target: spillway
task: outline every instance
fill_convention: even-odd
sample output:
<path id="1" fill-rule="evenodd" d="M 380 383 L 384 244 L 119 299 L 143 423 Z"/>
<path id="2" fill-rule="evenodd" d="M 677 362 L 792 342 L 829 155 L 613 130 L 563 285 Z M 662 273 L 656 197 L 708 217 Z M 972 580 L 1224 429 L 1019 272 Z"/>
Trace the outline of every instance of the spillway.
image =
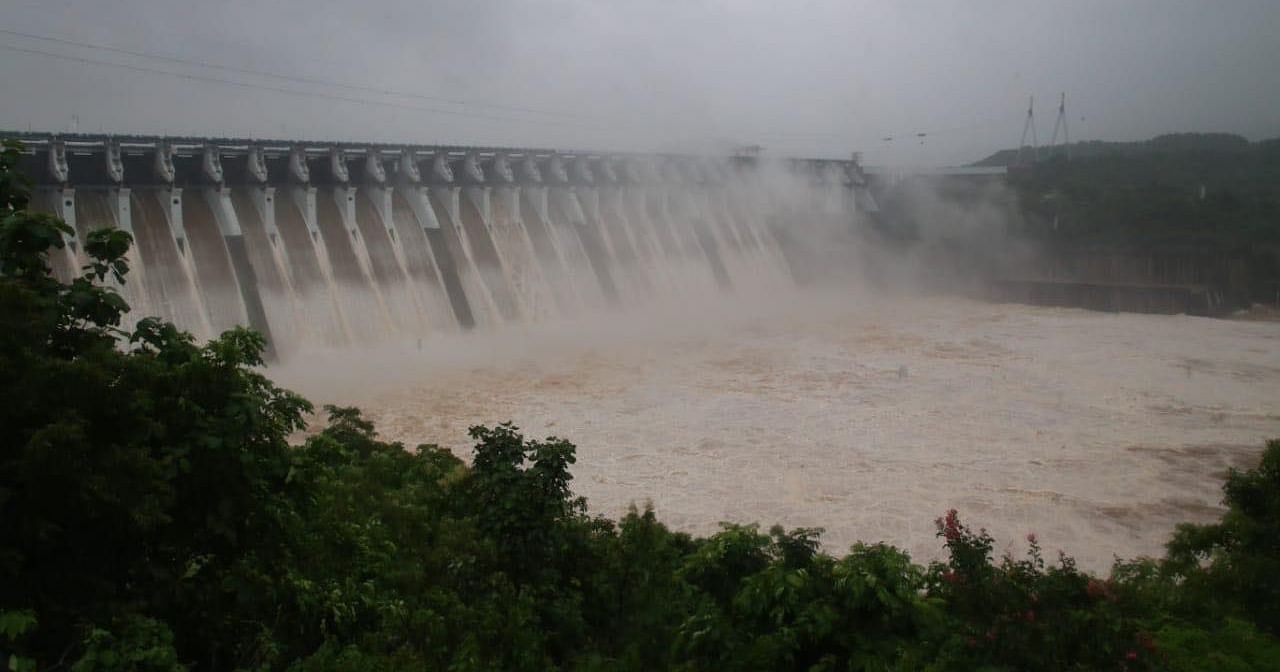
<path id="1" fill-rule="evenodd" d="M 596 153 L 548 150 L 150 137 L 0 135 L 22 139 L 27 152 L 24 166 L 38 184 L 32 206 L 64 217 L 76 229 L 67 246 L 50 258 L 57 276 L 69 279 L 85 261 L 78 241 L 95 228 L 121 228 L 133 234 L 132 273 L 121 291 L 139 316 L 155 314 L 206 340 L 236 325 L 249 325 L 267 336 L 271 356 L 285 358 L 307 349 L 415 341 L 467 329 L 494 329 L 710 295 L 750 292 L 796 280 L 795 262 L 783 247 L 817 221 L 852 228 L 860 221 L 856 195 L 866 182 L 856 161 L 802 160 Z"/>

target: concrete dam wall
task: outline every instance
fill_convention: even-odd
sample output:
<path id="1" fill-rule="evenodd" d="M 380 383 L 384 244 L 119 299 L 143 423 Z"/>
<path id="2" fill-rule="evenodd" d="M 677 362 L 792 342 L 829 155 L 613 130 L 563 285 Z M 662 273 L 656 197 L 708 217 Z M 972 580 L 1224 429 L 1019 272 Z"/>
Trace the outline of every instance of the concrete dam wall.
<path id="1" fill-rule="evenodd" d="M 1220 316 L 1250 305 L 1250 268 L 1246 260 L 1222 254 L 1204 253 L 1150 253 L 1144 254 L 1086 250 L 1049 250 L 1041 252 L 1033 273 L 1023 273 L 1020 277 L 1002 278 L 992 283 L 992 297 L 998 300 L 1057 306 L 1071 306 L 1103 311 Z"/>
<path id="2" fill-rule="evenodd" d="M 109 226 L 132 233 L 131 272 L 121 291 L 137 317 L 153 315 L 169 319 L 203 340 L 241 323 L 266 334 L 274 356 L 285 357 L 301 349 L 420 339 L 433 333 L 569 317 L 588 311 L 621 309 L 650 300 L 737 291 L 793 282 L 797 263 L 782 243 L 811 223 L 851 227 L 857 221 L 866 179 L 854 161 L 602 154 L 548 150 L 142 137 L 9 135 L 25 142 L 25 168 L 37 184 L 32 206 L 62 216 L 76 231 L 51 261 L 59 277 L 70 278 L 85 261 L 80 240 L 92 230 Z"/>

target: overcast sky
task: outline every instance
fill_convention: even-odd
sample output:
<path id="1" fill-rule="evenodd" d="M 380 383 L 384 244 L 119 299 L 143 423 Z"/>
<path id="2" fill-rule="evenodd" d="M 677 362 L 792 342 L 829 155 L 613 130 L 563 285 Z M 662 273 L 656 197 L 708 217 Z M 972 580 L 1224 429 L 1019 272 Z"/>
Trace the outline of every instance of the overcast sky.
<path id="1" fill-rule="evenodd" d="M 1141 139 L 1171 131 L 1230 131 L 1255 139 L 1280 135 L 1280 0 L 875 0 L 385 0 L 284 2 L 267 0 L 0 0 L 0 129 L 68 130 L 75 115 L 81 131 L 513 145 L 569 148 L 714 151 L 740 144 L 761 144 L 773 155 L 839 156 L 861 150 L 870 164 L 957 164 L 1018 143 L 1028 96 L 1035 95 L 1039 142 L 1047 143 L 1053 131 L 1059 91 L 1066 91 L 1071 139 Z M 233 68 L 217 69 L 81 46 L 88 44 Z M 277 73 L 290 78 L 263 77 L 243 70 Z"/>

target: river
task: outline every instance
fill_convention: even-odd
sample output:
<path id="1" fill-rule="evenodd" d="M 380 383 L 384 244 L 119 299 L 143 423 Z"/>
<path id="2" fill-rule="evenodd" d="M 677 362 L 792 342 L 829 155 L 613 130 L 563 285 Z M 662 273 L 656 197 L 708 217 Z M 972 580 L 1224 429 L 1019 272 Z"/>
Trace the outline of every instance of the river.
<path id="1" fill-rule="evenodd" d="M 361 405 L 384 437 L 408 444 L 436 443 L 467 456 L 469 425 L 512 421 L 532 437 L 561 436 L 579 446 L 573 486 L 598 514 L 618 517 L 631 505 L 652 505 L 661 519 L 676 529 L 706 534 L 725 521 L 825 528 L 824 548 L 840 553 L 856 540 L 892 542 L 920 561 L 940 557 L 933 520 L 949 508 L 995 535 L 998 553 L 1024 553 L 1027 533 L 1036 533 L 1051 559 L 1061 548 L 1091 570 L 1105 571 L 1115 557 L 1159 554 L 1176 522 L 1213 520 L 1220 512 L 1221 485 L 1228 468 L 1255 464 L 1266 438 L 1280 437 L 1280 324 L 992 304 L 954 298 L 786 291 L 694 306 L 664 307 L 498 331 L 438 337 L 402 348 L 311 353 L 271 372 L 278 380 L 318 401 Z"/>

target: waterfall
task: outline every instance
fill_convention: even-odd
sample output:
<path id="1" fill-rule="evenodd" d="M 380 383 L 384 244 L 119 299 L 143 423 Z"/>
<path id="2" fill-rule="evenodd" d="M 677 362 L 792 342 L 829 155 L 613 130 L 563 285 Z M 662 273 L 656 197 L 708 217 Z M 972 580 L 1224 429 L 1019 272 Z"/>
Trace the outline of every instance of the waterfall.
<path id="1" fill-rule="evenodd" d="M 233 208 L 243 234 L 245 251 L 257 282 L 257 288 L 274 339 L 280 344 L 288 344 L 294 347 L 304 344 L 315 344 L 319 343 L 313 331 L 314 326 L 305 319 L 304 305 L 294 287 L 293 275 L 290 271 L 289 254 L 278 231 L 272 226 L 270 232 L 265 221 L 268 217 L 274 223 L 274 207 L 268 199 L 274 200 L 274 189 L 269 193 L 262 188 L 233 189 L 231 196 Z"/>
<path id="2" fill-rule="evenodd" d="M 81 256 L 78 252 L 74 239 L 64 238 L 64 247 L 57 250 L 51 250 L 49 257 L 49 264 L 55 278 L 63 282 L 68 282 L 73 278 L 79 275 L 79 269 L 82 264 Z M 60 215 L 59 206 L 62 195 L 55 191 L 45 191 L 34 195 L 29 204 L 30 209 L 35 212 L 56 216 Z"/>
<path id="3" fill-rule="evenodd" d="M 354 239 L 363 242 L 368 261 L 369 273 L 387 311 L 391 326 L 402 339 L 428 331 L 431 327 L 427 306 L 420 293 L 413 290 L 404 253 L 391 218 L 391 194 L 384 189 L 373 188 L 359 190 L 356 195 L 354 214 L 356 226 Z"/>
<path id="4" fill-rule="evenodd" d="M 615 187 L 597 189 L 594 201 L 594 215 L 604 236 L 616 266 L 627 284 L 629 296 L 642 299 L 652 294 L 652 283 L 637 251 L 637 244 L 628 220 L 622 210 L 622 194 L 620 189 Z"/>
<path id="5" fill-rule="evenodd" d="M 185 192 L 182 215 L 183 225 L 189 245 L 195 284 L 201 294 L 212 333 L 216 334 L 240 324 L 249 324 L 246 310 L 223 236 L 220 232 L 214 213 L 204 195 L 197 188 Z"/>
<path id="6" fill-rule="evenodd" d="M 467 307 L 466 317 L 460 317 L 459 322 L 465 326 L 488 326 L 498 323 L 497 309 L 474 263 L 462 231 L 458 188 L 431 188 L 427 196 L 438 225 L 426 230 L 438 263 L 449 282 L 455 285 L 456 289 L 450 291 L 451 300 L 456 310 L 464 303 Z"/>
<path id="7" fill-rule="evenodd" d="M 316 252 L 326 257 L 332 273 L 334 292 L 353 339 L 358 342 L 379 342 L 393 335 L 387 307 L 371 276 L 370 261 L 353 219 L 354 194 L 345 188 L 321 189 L 316 195 L 315 206 L 317 228 L 320 234 Z"/>
<path id="8" fill-rule="evenodd" d="M 330 274 L 319 233 L 308 225 L 307 218 L 311 216 L 307 211 L 315 196 L 297 188 L 289 188 L 282 193 L 277 192 L 274 201 L 274 216 L 282 247 L 286 252 L 288 274 L 298 308 L 299 322 L 307 327 L 307 333 L 313 337 L 307 344 L 320 344 L 328 346 L 339 346 L 351 343 L 351 337 L 337 299 L 335 282 Z"/>
<path id="9" fill-rule="evenodd" d="M 575 195 L 566 188 L 550 188 L 547 193 L 547 208 L 546 217 L 548 236 L 555 249 L 583 309 L 588 310 L 597 310 L 605 307 L 609 301 L 605 292 L 613 290 L 611 282 L 607 285 L 602 284 L 583 244 L 578 228 L 584 225 L 584 217 Z"/>
<path id="10" fill-rule="evenodd" d="M 547 214 L 548 208 L 547 203 L 548 195 L 546 187 L 523 187 L 519 196 L 520 213 L 525 232 L 542 277 L 561 315 L 572 316 L 580 310 L 582 305 L 564 260 L 556 245 Z"/>
<path id="11" fill-rule="evenodd" d="M 855 200 L 839 166 L 776 178 L 723 163 L 641 158 L 636 160 L 524 153 L 518 177 L 506 155 L 430 150 L 432 172 L 417 169 L 422 156 L 408 149 L 394 162 L 379 152 L 363 149 L 364 173 L 344 169 L 351 156 L 339 148 L 270 150 L 231 144 L 223 151 L 249 157 L 246 166 L 223 174 L 219 163 L 227 156 L 203 144 L 175 154 L 179 172 L 157 159 L 129 159 L 128 171 L 143 170 L 141 185 L 130 187 L 118 155 L 108 155 L 105 183 L 98 175 L 82 186 L 71 179 L 38 188 L 31 207 L 65 218 L 76 232 L 49 261 L 59 279 L 71 279 L 85 262 L 82 240 L 93 230 L 110 226 L 131 232 L 136 242 L 129 254 L 130 274 L 119 290 L 133 309 L 132 321 L 151 314 L 176 323 L 202 341 L 236 325 L 249 325 L 267 336 L 270 356 L 286 358 L 309 349 L 418 341 L 435 334 L 578 317 L 589 313 L 626 310 L 652 302 L 713 301 L 727 292 L 749 296 L 791 283 L 803 256 L 788 255 L 789 242 L 803 238 L 802 228 L 816 221 L 826 227 L 852 224 Z M 309 165 L 327 156 L 330 173 L 313 180 Z M 462 163 L 464 177 L 455 179 L 449 163 Z"/>
<path id="12" fill-rule="evenodd" d="M 76 222 L 79 237 L 82 242 L 91 231 L 104 228 L 120 229 L 127 228 L 118 220 L 117 208 L 122 206 L 127 216 L 129 198 L 125 196 L 122 203 L 119 191 L 108 192 L 104 190 L 78 189 L 75 194 Z M 125 259 L 130 269 L 122 285 L 109 278 L 108 283 L 117 289 L 132 309 L 125 317 L 124 328 L 130 327 L 139 317 L 156 313 L 149 301 L 146 289 L 147 275 L 145 266 L 142 262 L 138 247 L 134 245 L 130 249 Z"/>
<path id="13" fill-rule="evenodd" d="M 179 215 L 170 207 L 180 205 L 180 198 L 169 189 L 138 189 L 131 192 L 130 201 L 133 228 L 140 259 L 146 270 L 146 287 L 148 294 L 148 306 L 160 316 L 175 322 L 202 340 L 214 335 L 203 300 L 196 285 L 188 255 L 189 245 L 180 229 L 175 227 L 181 223 L 170 221 Z"/>
<path id="14" fill-rule="evenodd" d="M 479 187 L 466 187 L 459 200 L 459 214 L 461 237 L 470 254 L 470 258 L 503 321 L 517 321 L 521 318 L 518 305 L 512 291 L 501 257 L 490 233 L 489 203 L 487 190 Z"/>
<path id="15" fill-rule="evenodd" d="M 416 294 L 424 312 L 428 328 L 437 331 L 451 331 L 464 321 L 462 317 L 458 316 L 450 302 L 449 291 L 427 236 L 425 229 L 434 224 L 434 219 L 425 224 L 419 221 L 411 202 L 416 202 L 419 209 L 424 210 L 428 207 L 422 194 L 412 190 L 407 191 L 398 189 L 392 192 L 392 223 L 402 249 L 405 267 L 410 286 Z M 470 319 L 464 303 L 463 313 Z"/>
<path id="16" fill-rule="evenodd" d="M 540 321 L 553 318 L 560 313 L 551 282 L 547 280 L 538 260 L 520 209 L 520 195 L 518 187 L 500 187 L 494 189 L 490 197 L 491 232 L 494 245 L 503 264 L 521 313 L 527 320 Z"/>

